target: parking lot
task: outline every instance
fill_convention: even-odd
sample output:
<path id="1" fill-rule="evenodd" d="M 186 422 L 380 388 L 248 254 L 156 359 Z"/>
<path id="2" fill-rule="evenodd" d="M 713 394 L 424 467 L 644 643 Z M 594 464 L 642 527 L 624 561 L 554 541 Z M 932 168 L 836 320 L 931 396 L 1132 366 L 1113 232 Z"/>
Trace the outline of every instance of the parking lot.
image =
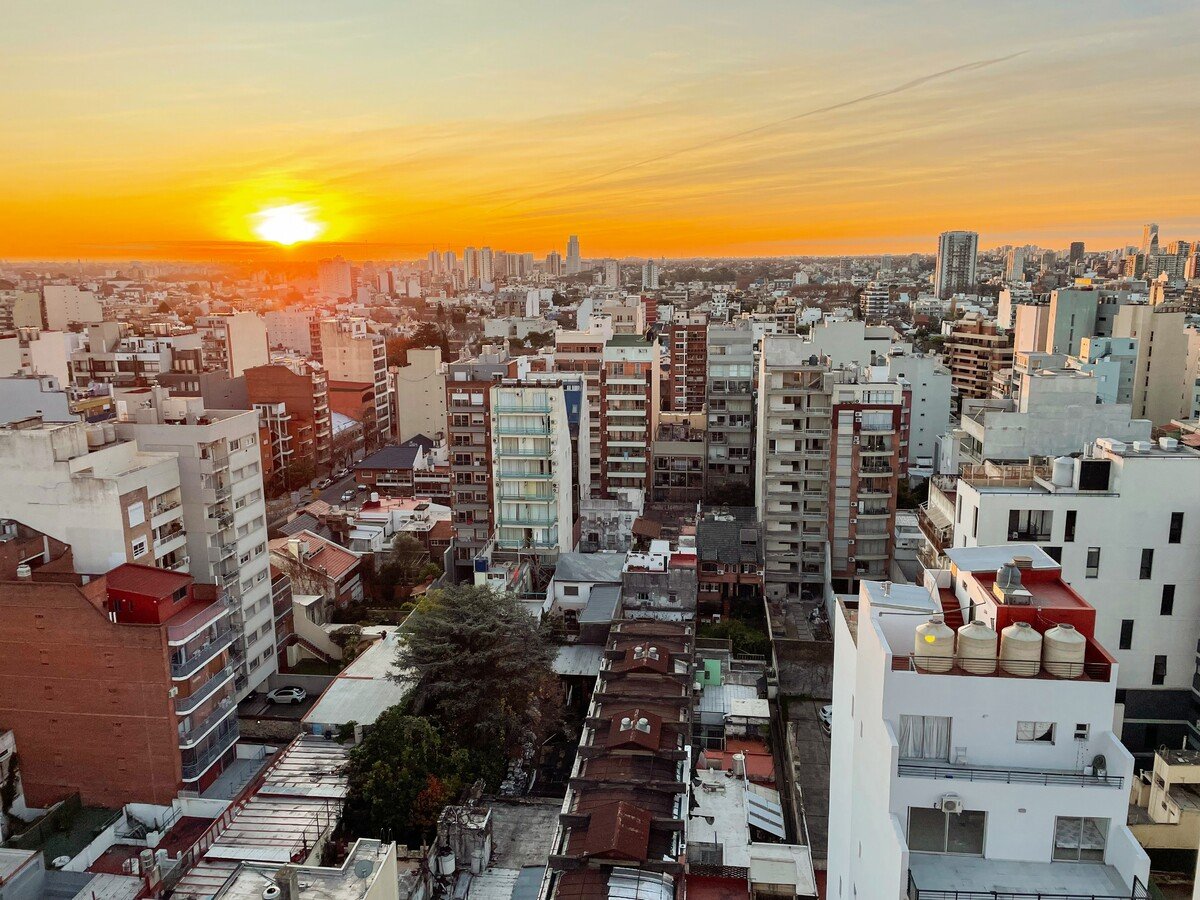
<path id="1" fill-rule="evenodd" d="M 280 704 L 274 704 L 267 701 L 265 693 L 260 692 L 251 697 L 248 697 L 239 704 L 238 718 L 286 720 L 300 720 L 314 704 L 319 695 L 310 691 L 306 699 L 302 703 Z"/>

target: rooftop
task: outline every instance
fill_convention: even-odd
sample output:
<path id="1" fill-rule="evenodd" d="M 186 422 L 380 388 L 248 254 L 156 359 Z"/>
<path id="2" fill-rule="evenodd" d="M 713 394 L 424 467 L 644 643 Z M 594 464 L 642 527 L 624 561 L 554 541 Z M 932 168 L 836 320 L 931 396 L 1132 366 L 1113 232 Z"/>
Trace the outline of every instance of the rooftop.
<path id="1" fill-rule="evenodd" d="M 390 445 L 384 447 L 352 466 L 355 471 L 383 469 L 413 469 L 417 459 L 429 449 L 413 439 L 402 445 Z"/>
<path id="2" fill-rule="evenodd" d="M 388 861 L 388 856 L 395 853 L 395 845 L 371 839 L 359 839 L 351 849 L 345 861 L 338 867 L 306 866 L 298 869 L 299 895 L 290 900 L 365 900 Z M 237 868 L 215 896 L 227 900 L 262 900 L 264 887 L 273 883 L 277 867 L 248 864 Z"/>
<path id="3" fill-rule="evenodd" d="M 1130 898 L 1133 893 L 1131 887 L 1126 885 L 1115 868 L 1111 865 L 1047 863 L 1002 860 L 956 855 L 911 853 L 909 859 L 910 876 L 917 892 L 908 894 L 914 900 L 945 897 L 957 891 L 968 892 L 970 896 L 1001 894 L 1016 894 L 1043 897 L 1087 897 L 1093 900 L 1110 897 Z"/>
<path id="4" fill-rule="evenodd" d="M 622 571 L 625 561 L 625 554 L 620 552 L 588 553 L 570 552 L 559 554 L 553 578 L 559 582 L 590 582 L 620 584 Z"/>
<path id="5" fill-rule="evenodd" d="M 412 687 L 410 683 L 392 680 L 395 660 L 403 637 L 397 629 L 386 630 L 383 639 L 373 643 L 336 677 L 301 720 L 308 726 L 338 726 L 353 722 L 363 725 L 373 724 L 384 711 L 402 701 Z"/>
<path id="6" fill-rule="evenodd" d="M 301 561 L 307 568 L 321 571 L 331 579 L 339 579 L 353 569 L 359 563 L 359 556 L 351 551 L 310 531 L 303 531 L 293 536 L 274 539 L 269 544 L 271 551 L 295 557 L 296 540 L 302 543 L 299 548 L 303 549 L 303 543 L 307 542 L 307 549 Z"/>

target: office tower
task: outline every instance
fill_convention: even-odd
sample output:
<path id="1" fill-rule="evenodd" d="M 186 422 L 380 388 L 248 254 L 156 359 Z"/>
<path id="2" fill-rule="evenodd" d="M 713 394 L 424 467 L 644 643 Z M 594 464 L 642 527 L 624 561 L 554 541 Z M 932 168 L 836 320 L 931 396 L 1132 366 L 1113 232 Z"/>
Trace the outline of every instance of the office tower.
<path id="1" fill-rule="evenodd" d="M 660 407 L 660 353 L 658 344 L 636 334 L 615 334 L 605 344 L 602 357 L 600 411 L 600 491 L 602 496 L 613 497 L 621 490 L 636 490 L 646 497 L 650 486 L 650 443 L 657 430 Z"/>
<path id="2" fill-rule="evenodd" d="M 660 286 L 660 276 L 658 263 L 652 259 L 648 259 L 642 268 L 642 288 L 646 290 L 657 290 Z"/>
<path id="3" fill-rule="evenodd" d="M 401 443 L 419 435 L 434 439 L 446 433 L 446 379 L 441 347 L 434 346 L 426 348 L 410 348 L 407 352 L 407 365 L 395 368 L 390 376 L 393 382 L 397 439 Z"/>
<path id="4" fill-rule="evenodd" d="M 325 473 L 336 463 L 332 458 L 332 426 L 327 373 L 321 365 L 298 357 L 276 357 L 270 365 L 246 369 L 245 376 L 247 395 L 251 406 L 259 411 L 262 431 L 267 438 L 260 446 L 264 482 L 269 483 L 273 480 L 289 488 L 295 487 L 286 483 L 286 469 L 292 465 L 311 466 L 314 472 Z"/>
<path id="5" fill-rule="evenodd" d="M 582 268 L 579 239 L 576 235 L 571 235 L 568 240 L 566 256 L 565 271 L 566 275 L 578 275 Z"/>
<path id="6" fill-rule="evenodd" d="M 149 405 L 130 411 L 128 420 L 117 423 L 117 436 L 150 451 L 177 455 L 183 516 L 186 527 L 188 571 L 200 583 L 217 585 L 233 610 L 232 621 L 237 634 L 231 653 L 239 699 L 256 689 L 277 669 L 276 621 L 291 610 L 274 610 L 267 550 L 266 508 L 259 450 L 259 415 L 253 411 L 206 409 L 201 398 L 171 398 L 161 389 L 153 389 Z"/>
<path id="7" fill-rule="evenodd" d="M 1069 263 L 1074 264 L 1082 261 L 1085 253 L 1085 244 L 1081 241 L 1077 241 L 1070 244 L 1069 255 Z"/>
<path id="8" fill-rule="evenodd" d="M 830 897 L 882 900 L 966 897 L 986 886 L 988 896 L 1147 896 L 1150 861 L 1126 823 L 1135 762 L 1111 730 L 1120 715 L 1111 643 L 1095 627 L 1095 611 L 1036 545 L 952 551 L 955 573 L 945 572 L 941 587 L 864 581 L 855 600 L 837 602 L 832 615 L 834 653 L 827 877 Z M 955 633 L 965 614 L 973 621 Z"/>
<path id="9" fill-rule="evenodd" d="M 553 277 L 560 276 L 563 272 L 563 256 L 556 251 L 552 251 L 546 255 L 545 263 L 546 273 Z"/>
<path id="10" fill-rule="evenodd" d="M 1025 263 L 1025 252 L 1024 248 L 1012 248 L 1007 252 L 1006 259 L 1005 280 L 1011 282 L 1021 282 L 1025 281 L 1025 275 L 1024 271 Z"/>
<path id="11" fill-rule="evenodd" d="M 490 283 L 495 280 L 494 263 L 494 254 L 490 247 L 484 247 L 479 251 L 478 260 L 478 266 L 479 272 L 478 276 L 480 283 Z"/>
<path id="12" fill-rule="evenodd" d="M 503 550 L 517 550 L 553 558 L 572 549 L 573 502 L 572 447 L 565 392 L 562 384 L 515 381 L 503 381 L 491 388 L 491 431 L 494 439 L 492 472 L 496 548 Z"/>
<path id="13" fill-rule="evenodd" d="M 478 253 L 475 247 L 468 247 L 464 250 L 463 263 L 463 276 L 465 285 L 478 280 L 479 276 L 478 265 Z"/>
<path id="14" fill-rule="evenodd" d="M 353 293 L 352 271 L 350 263 L 340 256 L 329 259 L 321 259 L 318 264 L 318 289 L 321 296 L 327 299 L 349 299 Z"/>
<path id="15" fill-rule="evenodd" d="M 706 398 L 709 434 L 706 476 L 709 492 L 730 486 L 752 490 L 754 481 L 754 414 L 755 398 L 753 386 L 754 366 L 754 336 L 748 322 L 743 321 L 736 324 L 709 324 L 707 331 L 707 369 Z"/>
<path id="16" fill-rule="evenodd" d="M 1096 609 L 1096 633 L 1119 664 L 1118 687 L 1122 690 L 1124 707 L 1122 740 L 1136 754 L 1148 754 L 1160 745 L 1195 746 L 1200 739 L 1200 702 L 1192 691 L 1197 641 L 1200 637 L 1200 582 L 1195 565 L 1200 548 L 1200 453 L 1174 440 L 1126 442 L 1104 438 L 1075 446 L 1076 459 L 1057 459 L 1054 465 L 1031 470 L 1025 459 L 1014 465 L 967 468 L 957 482 L 954 502 L 962 513 L 954 522 L 954 546 L 987 547 L 1018 541 L 1032 541 L 1061 563 L 1063 577 Z"/>
<path id="17" fill-rule="evenodd" d="M 231 378 L 240 377 L 246 368 L 269 364 L 269 348 L 265 322 L 255 312 L 241 312 L 231 314 L 202 316 L 196 320 L 195 327 L 200 336 L 203 365 L 206 371 L 226 372 Z"/>
<path id="18" fill-rule="evenodd" d="M 1140 250 L 1142 254 L 1147 255 L 1158 251 L 1159 243 L 1159 228 L 1157 224 L 1153 223 L 1149 223 L 1144 226 L 1142 239 Z"/>
<path id="19" fill-rule="evenodd" d="M 943 354 L 951 374 L 952 384 L 958 391 L 960 398 L 982 398 L 991 396 L 994 376 L 1002 369 L 1011 367 L 1013 358 L 1012 333 L 999 329 L 995 321 L 986 319 L 976 314 L 971 314 L 954 323 L 943 345 Z"/>
<path id="20" fill-rule="evenodd" d="M 442 270 L 442 260 L 440 254 L 435 250 L 431 250 L 427 255 L 428 266 L 429 272 L 433 275 L 441 274 Z"/>
<path id="21" fill-rule="evenodd" d="M 81 568 L 74 575 L 70 547 L 36 530 L 11 521 L 3 523 L 5 543 L 21 547 L 20 557 L 5 556 L 0 574 L 0 653 L 5 661 L 4 688 L 0 693 L 0 720 L 12 734 L 20 753 L 20 785 L 26 804 L 49 808 L 71 794 L 88 805 L 116 809 L 133 802 L 169 808 L 181 791 L 201 792 L 235 759 L 238 727 L 229 656 L 234 634 L 230 627 L 231 612 L 209 585 L 196 585 L 188 574 L 124 563 L 102 574 Z M 29 881 L 19 874 L 6 889 Z"/>
<path id="22" fill-rule="evenodd" d="M 329 380 L 330 408 L 362 423 L 366 448 L 369 452 L 389 442 L 392 430 L 391 411 L 384 340 L 383 336 L 369 333 L 364 319 L 327 319 L 321 322 L 321 338 L 323 362 Z"/>
<path id="23" fill-rule="evenodd" d="M 667 328 L 668 367 L 670 391 L 666 404 L 668 409 L 675 412 L 702 412 L 706 406 L 708 316 L 702 312 L 677 312 Z"/>
<path id="24" fill-rule="evenodd" d="M 606 287 L 613 288 L 617 288 L 621 287 L 621 275 L 619 263 L 616 259 L 606 259 L 603 265 L 603 277 L 602 284 Z"/>
<path id="25" fill-rule="evenodd" d="M 941 233 L 939 240 L 934 278 L 934 290 L 939 298 L 946 299 L 956 293 L 970 292 L 976 285 L 976 272 L 978 241 L 978 233 L 963 231 L 950 231 Z"/>
<path id="26" fill-rule="evenodd" d="M 446 251 L 443 255 L 443 274 L 449 278 L 453 277 L 458 268 L 456 254 L 452 251 Z"/>

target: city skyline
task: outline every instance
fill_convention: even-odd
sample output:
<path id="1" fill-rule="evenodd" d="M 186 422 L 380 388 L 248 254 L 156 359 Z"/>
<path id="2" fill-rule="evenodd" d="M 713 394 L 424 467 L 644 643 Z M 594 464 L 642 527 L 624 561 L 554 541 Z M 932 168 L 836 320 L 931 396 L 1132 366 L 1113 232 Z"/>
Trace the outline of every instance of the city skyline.
<path id="1" fill-rule="evenodd" d="M 76 3 L 69 34 L 54 26 L 61 10 L 11 10 L 8 29 L 21 49 L 0 62 L 9 89 L 0 103 L 11 128 L 0 154 L 0 258 L 205 259 L 260 255 L 308 259 L 339 252 L 359 257 L 420 255 L 430 246 L 463 248 L 487 237 L 494 246 L 562 252 L 565 234 L 584 234 L 591 258 L 824 255 L 929 252 L 945 228 L 977 230 L 989 244 L 1122 246 L 1136 242 L 1142 222 L 1158 221 L 1165 235 L 1189 234 L 1200 228 L 1194 194 L 1180 187 L 1197 127 L 1186 113 L 1197 64 L 1186 42 L 1200 11 L 1182 3 L 1089 5 L 1085 20 L 1068 9 L 998 9 L 872 4 L 850 11 L 761 2 L 748 11 L 705 4 L 597 9 L 569 2 L 531 23 L 520 5 L 463 3 L 430 9 L 363 2 L 332 10 L 311 3 L 253 9 L 219 3 L 202 20 L 189 10 L 125 2 L 126 16 Z M 255 221 L 273 207 L 308 206 L 323 229 L 317 241 L 280 252 L 256 240 Z M 1143 46 L 1154 37 L 1154 66 L 1146 68 Z"/>

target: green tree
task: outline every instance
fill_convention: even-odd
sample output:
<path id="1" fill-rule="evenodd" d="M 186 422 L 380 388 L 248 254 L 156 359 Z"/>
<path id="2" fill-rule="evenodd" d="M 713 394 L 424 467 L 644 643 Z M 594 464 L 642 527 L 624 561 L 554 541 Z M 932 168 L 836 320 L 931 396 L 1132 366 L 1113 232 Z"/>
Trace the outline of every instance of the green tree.
<path id="1" fill-rule="evenodd" d="M 396 587 L 418 585 L 430 578 L 435 578 L 442 573 L 442 567 L 431 561 L 427 550 L 417 539 L 408 534 L 403 533 L 396 536 L 390 549 L 378 563 L 375 590 L 376 598 L 384 602 L 394 601 Z"/>
<path id="2" fill-rule="evenodd" d="M 437 726 L 427 719 L 408 715 L 402 705 L 387 709 L 376 721 L 361 744 L 351 751 L 347 765 L 348 789 L 343 820 L 344 828 L 352 835 L 388 838 L 412 846 L 428 842 L 434 832 L 441 809 L 458 795 L 469 778 L 469 754 L 454 745 Z"/>
<path id="3" fill-rule="evenodd" d="M 485 587 L 462 585 L 430 592 L 407 619 L 408 634 L 395 662 L 400 672 L 415 673 L 414 711 L 428 715 L 462 746 L 471 750 L 481 772 L 495 785 L 504 769 L 495 765 L 497 758 L 515 758 L 532 742 L 538 742 L 558 726 L 560 717 L 559 694 L 551 666 L 558 650 L 550 639 L 549 628 L 530 615 L 511 594 L 498 594 Z"/>

